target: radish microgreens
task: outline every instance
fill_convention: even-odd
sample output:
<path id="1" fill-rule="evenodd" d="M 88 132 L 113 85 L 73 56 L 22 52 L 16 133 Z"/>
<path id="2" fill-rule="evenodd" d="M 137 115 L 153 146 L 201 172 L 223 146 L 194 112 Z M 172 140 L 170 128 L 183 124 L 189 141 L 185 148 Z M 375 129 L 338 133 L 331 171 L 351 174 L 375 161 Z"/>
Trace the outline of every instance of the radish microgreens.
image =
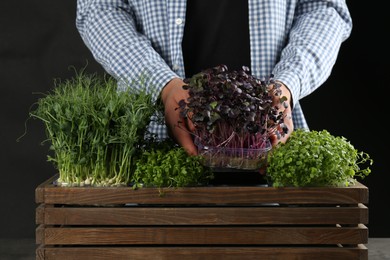
<path id="1" fill-rule="evenodd" d="M 222 146 L 232 148 L 249 148 L 253 149 L 264 148 L 267 143 L 269 137 L 274 134 L 278 136 L 283 136 L 289 130 L 284 124 L 284 118 L 283 113 L 279 111 L 278 106 L 274 104 L 273 97 L 281 95 L 280 84 L 274 81 L 272 76 L 267 79 L 261 80 L 251 75 L 248 67 L 243 66 L 241 70 L 235 71 L 229 71 L 226 65 L 222 65 L 207 69 L 185 80 L 186 85 L 182 87 L 189 90 L 189 97 L 187 101 L 183 100 L 179 101 L 179 107 L 182 117 L 190 119 L 195 126 L 195 142 L 201 146 L 216 147 Z M 281 97 L 281 102 L 285 104 L 285 98 Z"/>

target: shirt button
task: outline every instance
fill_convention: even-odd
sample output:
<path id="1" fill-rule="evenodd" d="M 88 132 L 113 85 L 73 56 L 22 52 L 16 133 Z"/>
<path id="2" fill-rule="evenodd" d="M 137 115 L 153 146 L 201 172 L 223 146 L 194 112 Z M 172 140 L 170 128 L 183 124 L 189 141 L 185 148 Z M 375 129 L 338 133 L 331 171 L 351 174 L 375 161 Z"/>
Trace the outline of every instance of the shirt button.
<path id="1" fill-rule="evenodd" d="M 179 65 L 175 64 L 173 64 L 173 70 L 176 71 L 180 68 Z"/>
<path id="2" fill-rule="evenodd" d="M 176 25 L 181 25 L 183 23 L 183 19 L 181 18 L 177 18 L 175 21 Z"/>

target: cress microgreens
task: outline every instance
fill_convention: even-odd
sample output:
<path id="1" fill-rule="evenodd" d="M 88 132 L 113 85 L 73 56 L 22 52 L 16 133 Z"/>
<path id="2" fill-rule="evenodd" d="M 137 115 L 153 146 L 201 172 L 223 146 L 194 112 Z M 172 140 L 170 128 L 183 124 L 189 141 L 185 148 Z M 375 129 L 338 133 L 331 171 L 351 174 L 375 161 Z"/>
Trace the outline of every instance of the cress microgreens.
<path id="1" fill-rule="evenodd" d="M 199 156 L 189 156 L 186 151 L 171 140 L 168 139 L 160 142 L 152 142 L 142 148 L 142 152 L 136 163 L 136 169 L 133 176 L 133 188 L 148 187 L 156 187 L 160 188 L 167 187 L 173 187 L 196 186 L 208 184 L 206 183 L 213 178 L 213 172 L 208 168 L 203 166 L 201 162 L 202 158 Z"/>
<path id="2" fill-rule="evenodd" d="M 367 153 L 358 150 L 344 137 L 339 137 L 331 135 L 328 131 L 324 130 L 320 131 L 296 129 L 291 135 L 285 144 L 278 144 L 269 155 L 266 173 L 274 187 L 289 186 L 301 187 L 310 186 L 348 186 L 354 183 L 356 177 L 363 178 L 371 173 L 369 166 L 374 162 Z"/>
<path id="3" fill-rule="evenodd" d="M 38 100 L 36 109 L 30 112 L 30 116 L 41 120 L 44 124 L 48 140 L 54 153 L 53 157 L 48 155 L 48 160 L 53 162 L 59 171 L 58 185 L 87 185 L 104 186 L 125 185 L 129 183 L 134 171 L 134 164 L 133 159 L 138 147 L 142 144 L 151 115 L 155 112 L 155 107 L 152 101 L 151 95 L 141 91 L 136 92 L 130 87 L 123 91 L 117 91 L 117 82 L 111 77 L 101 78 L 94 75 L 86 75 L 82 73 L 72 79 L 57 83 L 52 91 Z"/>

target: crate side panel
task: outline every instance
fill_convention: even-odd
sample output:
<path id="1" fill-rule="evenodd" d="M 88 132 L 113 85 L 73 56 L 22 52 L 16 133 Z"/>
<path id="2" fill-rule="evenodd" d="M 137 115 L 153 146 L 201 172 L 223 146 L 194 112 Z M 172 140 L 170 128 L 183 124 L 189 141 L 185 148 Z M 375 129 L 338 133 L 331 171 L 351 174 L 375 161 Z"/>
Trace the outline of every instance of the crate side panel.
<path id="1" fill-rule="evenodd" d="M 122 206 L 124 207 L 54 207 L 46 208 L 40 207 L 36 210 L 40 212 L 37 221 L 49 225 L 255 225 L 260 224 L 264 225 L 319 224 L 366 224 L 368 220 L 368 210 L 365 206 L 355 207 L 280 207 L 278 206 L 250 207 L 162 207 Z"/>
<path id="2" fill-rule="evenodd" d="M 69 228 L 63 227 L 59 228 L 53 227 L 45 229 L 45 244 L 48 245 L 141 245 L 151 245 L 155 244 L 166 245 L 172 244 L 179 245 L 189 244 L 194 245 L 208 244 L 209 245 L 227 244 L 234 245 L 246 244 L 257 245 L 275 244 L 312 245 L 319 244 L 323 245 L 336 244 L 362 244 L 367 243 L 367 228 L 361 227 L 233 227 L 197 227 L 146 227 L 124 228 L 95 227 L 85 228 Z"/>
<path id="3" fill-rule="evenodd" d="M 247 186 L 230 186 L 171 188 L 166 188 L 162 190 L 151 188 L 143 188 L 135 190 L 130 187 L 56 187 L 51 185 L 44 188 L 43 195 L 44 203 L 57 204 L 103 205 L 107 204 L 118 205 L 131 203 L 144 204 L 219 204 L 223 203 L 228 204 L 244 204 L 269 203 L 292 204 L 355 204 L 368 202 L 368 189 L 362 185 L 358 185 L 342 188 L 338 187 L 302 188 L 294 188 L 290 187 L 282 188 Z"/>

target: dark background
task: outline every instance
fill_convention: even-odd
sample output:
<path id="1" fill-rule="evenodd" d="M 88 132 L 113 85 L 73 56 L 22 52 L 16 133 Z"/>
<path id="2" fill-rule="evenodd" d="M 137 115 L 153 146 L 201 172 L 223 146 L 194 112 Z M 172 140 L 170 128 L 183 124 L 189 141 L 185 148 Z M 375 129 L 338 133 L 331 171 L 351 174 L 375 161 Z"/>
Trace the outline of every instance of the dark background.
<path id="1" fill-rule="evenodd" d="M 0 1 L 0 135 L 1 139 L 0 154 L 1 165 L 0 192 L 0 238 L 33 238 L 35 234 L 35 187 L 56 173 L 52 164 L 46 161 L 49 146 L 40 144 L 45 138 L 43 125 L 37 120 L 27 120 L 30 106 L 40 97 L 39 93 L 46 92 L 53 88 L 55 79 L 66 79 L 75 76 L 71 67 L 78 69 L 86 67 L 86 72 L 102 74 L 103 70 L 94 60 L 82 41 L 75 27 L 76 0 L 32 0 L 28 1 Z M 387 32 L 385 8 L 362 1 L 353 1 L 348 1 L 354 24 L 352 35 L 343 45 L 338 59 L 331 76 L 323 86 L 314 93 L 301 101 L 310 126 L 314 130 L 326 129 L 332 134 L 346 137 L 358 150 L 367 152 L 374 160 L 371 174 L 361 182 L 369 187 L 369 237 L 390 237 L 389 211 L 390 185 L 389 161 L 385 157 L 389 143 L 387 122 L 389 118 L 387 89 L 389 80 L 384 81 L 389 72 L 389 51 L 384 37 Z M 19 142 L 17 140 L 25 131 L 25 126 L 27 133 Z"/>

